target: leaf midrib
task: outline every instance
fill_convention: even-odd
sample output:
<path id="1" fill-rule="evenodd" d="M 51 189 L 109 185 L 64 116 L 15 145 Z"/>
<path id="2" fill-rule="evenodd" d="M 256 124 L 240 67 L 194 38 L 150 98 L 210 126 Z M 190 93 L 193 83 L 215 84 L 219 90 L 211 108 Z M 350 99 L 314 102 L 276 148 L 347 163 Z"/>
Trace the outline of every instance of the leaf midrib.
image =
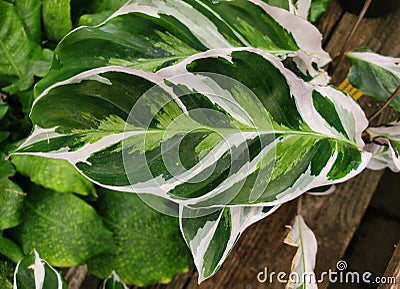
<path id="1" fill-rule="evenodd" d="M 297 215 L 297 220 L 299 228 L 299 230 L 300 246 L 302 257 L 302 271 L 305 272 L 306 272 L 306 263 L 305 252 L 304 247 L 302 230 L 300 221 L 300 217 L 298 216 Z M 306 282 L 302 283 L 304 284 L 305 288 L 307 288 Z"/>
<path id="2" fill-rule="evenodd" d="M 19 79 L 20 78 L 22 77 L 21 73 L 8 50 L 5 46 L 3 42 L 1 40 L 0 42 L 0 46 L 5 53 L 6 57 L 9 61 L 11 64 L 11 65 L 15 71 Z"/>
<path id="3" fill-rule="evenodd" d="M 50 217 L 36 209 L 33 205 L 28 202 L 25 203 L 30 210 L 39 216 L 47 220 L 60 226 L 64 228 L 69 227 L 63 223 L 56 220 Z"/>
<path id="4" fill-rule="evenodd" d="M 255 128 L 246 130 L 242 129 L 234 128 L 218 128 L 218 131 L 214 128 L 203 127 L 196 129 L 177 130 L 147 129 L 137 128 L 136 130 L 132 129 L 121 131 L 110 130 L 94 129 L 88 130 L 87 132 L 83 131 L 78 131 L 65 135 L 73 136 L 77 134 L 82 135 L 87 135 L 99 133 L 99 134 L 103 134 L 108 132 L 110 134 L 118 134 L 132 132 L 142 132 L 143 134 L 150 133 L 163 133 L 167 132 L 171 135 L 180 135 L 195 131 L 198 132 L 210 132 L 210 131 L 223 133 L 223 135 L 227 135 L 235 133 L 256 133 L 260 135 L 265 135 L 269 134 L 282 135 L 286 136 L 289 135 L 299 135 L 310 136 L 319 138 L 324 139 L 331 139 L 349 144 L 352 146 L 358 147 L 358 145 L 352 141 L 343 137 L 342 139 L 338 136 L 331 135 L 327 135 L 320 133 L 312 131 L 283 130 L 279 130 L 275 129 L 271 130 L 258 130 Z"/>

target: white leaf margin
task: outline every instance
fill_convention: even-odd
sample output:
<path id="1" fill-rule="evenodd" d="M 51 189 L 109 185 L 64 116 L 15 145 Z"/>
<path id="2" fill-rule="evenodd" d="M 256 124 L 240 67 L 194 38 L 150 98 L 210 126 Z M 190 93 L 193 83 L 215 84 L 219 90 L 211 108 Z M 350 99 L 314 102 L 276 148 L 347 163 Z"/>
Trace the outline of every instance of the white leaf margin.
<path id="1" fill-rule="evenodd" d="M 228 256 L 237 241 L 246 228 L 275 212 L 280 206 L 278 205 L 273 207 L 268 212 L 263 212 L 264 207 L 252 207 L 248 206 L 234 207 L 229 208 L 230 210 L 230 215 L 232 224 L 230 237 L 223 255 L 218 264 L 210 276 L 204 276 L 203 257 L 205 256 L 207 249 L 210 244 L 223 213 L 223 208 L 222 210 L 218 220 L 206 222 L 204 227 L 198 229 L 197 233 L 192 240 L 187 240 L 185 237 L 185 229 L 182 224 L 182 217 L 185 206 L 179 206 L 180 214 L 179 221 L 182 235 L 192 253 L 195 265 L 198 271 L 198 284 L 214 275 L 219 269 Z"/>
<path id="2" fill-rule="evenodd" d="M 220 57 L 231 61 L 230 53 L 238 51 L 247 51 L 261 55 L 278 69 L 286 78 L 300 114 L 309 127 L 315 132 L 336 138 L 346 140 L 336 129 L 328 125 L 324 118 L 317 112 L 313 104 L 311 94 L 314 89 L 326 96 L 333 102 L 336 109 L 341 111 L 341 118 L 342 124 L 349 137 L 353 141 L 362 149 L 365 145 L 360 134 L 367 128 L 368 122 L 361 108 L 351 97 L 332 87 L 314 86 L 304 82 L 292 72 L 284 67 L 278 58 L 260 49 L 248 47 L 236 48 L 212 49 L 205 52 L 193 55 L 173 66 L 164 68 L 154 73 L 136 69 L 117 66 L 109 66 L 98 68 L 83 72 L 68 79 L 54 84 L 45 89 L 34 101 L 33 106 L 52 89 L 64 85 L 79 83 L 87 78 L 104 83 L 107 79 L 96 77 L 101 73 L 113 71 L 137 75 L 160 85 L 164 89 L 174 95 L 170 87 L 163 84 L 163 80 L 181 74 L 188 73 L 185 66 L 195 60 L 210 57 Z M 344 182 L 358 174 L 366 167 L 371 157 L 369 152 L 363 151 L 361 156 L 362 160 L 360 166 L 339 180 L 329 180 L 327 176 L 337 156 L 337 152 L 330 158 L 320 175 L 316 177 L 311 176 L 310 168 L 301 176 L 293 187 L 279 195 L 277 200 L 255 205 L 259 206 L 275 206 L 291 200 L 312 188 Z M 76 163 L 83 162 L 93 153 L 112 145 L 138 132 L 122 132 L 109 135 L 96 142 L 87 144 L 80 149 L 75 151 L 62 150 L 46 152 L 31 152 L 26 154 L 67 160 L 78 170 Z M 56 128 L 45 129 L 35 126 L 33 133 L 19 148 L 25 147 L 40 139 L 44 140 L 59 135 L 55 132 Z M 184 205 L 190 205 L 207 199 L 212 193 L 195 199 L 183 200 L 177 200 L 160 189 L 154 188 L 150 193 Z M 140 189 L 130 186 L 120 186 L 104 185 L 86 176 L 91 182 L 109 189 L 126 192 L 149 193 L 149 189 Z"/>
<path id="3" fill-rule="evenodd" d="M 391 141 L 400 143 L 400 121 L 396 122 L 393 122 L 385 126 L 375 127 L 371 127 L 367 129 L 367 131 L 374 142 L 367 144 L 364 149 L 372 153 L 372 158 L 368 164 L 367 168 L 374 170 L 380 170 L 386 168 L 386 167 L 390 169 L 395 173 L 400 172 L 400 155 L 396 155 L 395 148 L 392 146 Z"/>
<path id="4" fill-rule="evenodd" d="M 309 12 L 311 8 L 311 0 L 288 0 L 289 4 L 289 11 L 294 14 L 299 16 L 302 18 L 307 20 L 308 18 Z"/>
<path id="5" fill-rule="evenodd" d="M 115 17 L 133 12 L 140 12 L 159 19 L 159 13 L 169 13 L 169 15 L 175 16 L 187 26 L 193 29 L 197 27 L 198 29 L 192 31 L 196 37 L 205 41 L 205 45 L 210 48 L 229 48 L 233 47 L 225 38 L 218 36 L 219 33 L 215 25 L 202 15 L 201 15 L 187 3 L 183 2 L 181 4 L 191 13 L 196 13 L 196 15 L 190 18 L 184 13 L 174 10 L 168 5 L 168 1 L 152 0 L 148 1 L 143 4 L 136 0 L 130 0 L 122 7 L 107 19 L 96 27 L 100 26 Z M 291 33 L 300 49 L 305 53 L 301 58 L 308 59 L 307 63 L 315 62 L 320 68 L 331 62 L 331 58 L 327 52 L 322 49 L 322 35 L 316 27 L 306 20 L 291 13 L 283 9 L 269 5 L 261 0 L 247 0 L 260 7 L 285 29 Z M 193 22 L 194 17 L 201 17 L 207 25 L 199 27 Z M 211 43 L 207 43 L 210 33 L 218 38 L 220 46 L 216 46 L 215 40 Z M 302 11 L 307 8 L 307 4 L 301 3 Z M 205 6 L 200 1 L 196 0 L 200 5 Z"/>
<path id="6" fill-rule="evenodd" d="M 122 285 L 124 289 L 129 289 L 123 281 L 122 283 L 122 281 L 115 271 L 112 271 L 111 275 L 108 277 L 103 281 L 101 289 L 107 289 L 106 285 L 109 280 L 111 280 L 115 283 L 118 283 Z"/>
<path id="7" fill-rule="evenodd" d="M 289 278 L 286 289 L 294 289 L 298 288 L 309 289 L 317 289 L 317 287 L 314 272 L 316 260 L 316 256 L 318 244 L 315 236 L 311 229 L 306 224 L 302 216 L 298 214 L 295 218 L 294 224 L 284 241 L 286 245 L 294 246 L 298 248 L 292 262 L 290 276 L 296 276 L 297 281 L 301 283 L 293 283 L 293 278 Z"/>
<path id="8" fill-rule="evenodd" d="M 63 283 L 62 278 L 60 273 L 52 267 L 44 260 L 40 258 L 39 253 L 35 250 L 34 249 L 33 253 L 35 257 L 34 262 L 33 264 L 28 267 L 28 269 L 32 269 L 34 271 L 35 285 L 35 289 L 43 289 L 44 282 L 46 277 L 45 269 L 45 265 L 46 265 L 50 268 L 49 269 L 53 271 L 57 278 L 57 281 L 58 285 L 57 289 L 63 289 Z M 23 259 L 21 259 L 18 263 L 15 269 L 13 279 L 13 289 L 18 289 L 17 282 L 17 274 L 21 263 Z"/>
<path id="9" fill-rule="evenodd" d="M 373 52 L 361 52 L 353 51 L 351 52 L 347 52 L 346 55 L 351 58 L 353 58 L 370 63 L 388 71 L 400 78 L 400 58 L 396 58 L 388 56 L 384 56 Z"/>

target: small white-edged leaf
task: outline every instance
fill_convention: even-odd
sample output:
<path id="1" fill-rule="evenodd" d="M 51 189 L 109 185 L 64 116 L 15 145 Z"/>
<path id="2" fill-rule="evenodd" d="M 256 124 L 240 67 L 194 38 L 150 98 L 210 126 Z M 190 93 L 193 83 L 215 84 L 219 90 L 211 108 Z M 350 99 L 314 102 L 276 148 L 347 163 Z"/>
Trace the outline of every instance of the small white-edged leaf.
<path id="1" fill-rule="evenodd" d="M 45 260 L 41 259 L 38 252 L 35 249 L 32 254 L 26 256 L 18 262 L 14 274 L 14 280 L 13 289 L 33 289 L 31 288 L 40 289 L 66 289 L 68 288 L 67 284 L 64 279 L 59 272 L 50 266 Z"/>
<path id="2" fill-rule="evenodd" d="M 400 84 L 400 58 L 395 58 L 387 56 L 383 56 L 375 53 L 368 49 L 363 48 L 354 51 L 348 52 L 347 55 L 351 62 L 351 66 L 348 78 L 351 84 L 362 91 L 367 96 L 380 100 L 387 100 Z M 391 103 L 391 105 L 400 112 L 400 97 L 396 97 Z"/>
<path id="3" fill-rule="evenodd" d="M 317 241 L 311 229 L 306 225 L 302 216 L 298 214 L 295 218 L 294 224 L 284 242 L 289 245 L 298 247 L 296 254 L 292 261 L 290 277 L 295 276 L 297 278 L 290 278 L 286 286 L 286 289 L 295 289 L 299 288 L 306 289 L 316 289 L 318 288 L 315 281 L 314 269 L 316 260 L 317 246 Z"/>
<path id="4" fill-rule="evenodd" d="M 199 284 L 206 279 L 214 275 L 222 265 L 242 233 L 247 227 L 273 213 L 280 206 L 270 207 L 251 207 L 247 206 L 237 207 L 228 207 L 216 210 L 210 209 L 192 209 L 180 206 L 180 225 L 182 234 L 193 255 L 194 261 L 199 274 L 198 279 Z"/>
<path id="5" fill-rule="evenodd" d="M 28 268 L 33 269 L 34 273 L 35 281 L 35 288 L 38 289 L 42 289 L 45 277 L 45 270 L 44 265 L 37 251 L 35 250 L 34 249 L 35 260 L 33 265 Z"/>
<path id="6" fill-rule="evenodd" d="M 107 278 L 104 281 L 101 288 L 104 289 L 128 289 L 128 287 L 122 282 L 117 274 L 116 274 L 114 270 L 111 275 Z"/>
<path id="7" fill-rule="evenodd" d="M 380 170 L 388 167 L 394 172 L 400 172 L 400 122 L 395 122 L 379 127 L 372 127 L 367 129 L 368 134 L 369 133 L 372 143 L 370 143 L 365 146 L 365 150 L 366 150 L 372 153 L 372 158 L 368 164 L 368 168 L 374 170 Z"/>

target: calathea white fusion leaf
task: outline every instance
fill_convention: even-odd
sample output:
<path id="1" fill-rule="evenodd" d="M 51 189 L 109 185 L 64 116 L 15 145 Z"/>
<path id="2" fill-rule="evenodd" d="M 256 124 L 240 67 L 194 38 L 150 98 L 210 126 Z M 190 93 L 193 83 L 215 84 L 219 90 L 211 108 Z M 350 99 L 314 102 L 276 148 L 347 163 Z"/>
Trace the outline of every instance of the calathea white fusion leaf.
<path id="1" fill-rule="evenodd" d="M 194 256 L 200 281 L 213 275 L 225 259 L 242 231 L 249 225 L 270 213 L 270 208 L 292 199 L 313 188 L 345 181 L 363 170 L 371 155 L 361 149 L 365 146 L 360 135 L 369 124 L 363 112 L 350 97 L 331 87 L 316 87 L 302 81 L 284 67 L 278 59 L 262 50 L 253 48 L 232 48 L 211 50 L 191 56 L 177 64 L 160 70 L 156 73 L 116 66 L 103 67 L 84 72 L 49 87 L 36 99 L 31 114 L 35 127 L 32 134 L 17 152 L 67 160 L 86 176 L 101 186 L 115 190 L 160 196 L 179 205 L 181 231 Z"/>
<path id="2" fill-rule="evenodd" d="M 153 194 L 193 208 L 224 207 L 228 205 L 255 205 L 272 206 L 288 201 L 313 188 L 345 181 L 363 170 L 371 154 L 362 151 L 363 143 L 360 133 L 367 127 L 367 121 L 362 111 L 351 98 L 330 87 L 313 87 L 297 78 L 274 57 L 260 50 L 248 48 L 211 50 L 191 57 L 177 65 L 152 73 L 119 67 L 105 67 L 85 72 L 48 88 L 36 99 L 31 114 L 36 129 L 17 152 L 67 160 L 91 180 L 107 188 L 122 191 Z M 232 83 L 224 82 L 227 76 Z"/>
<path id="3" fill-rule="evenodd" d="M 51 72 L 34 88 L 38 94 L 52 84 L 69 78 L 81 72 L 97 67 L 119 65 L 153 72 L 176 63 L 194 54 L 217 48 L 254 47 L 278 56 L 282 59 L 292 56 L 303 73 L 313 78 L 321 75 L 321 71 L 312 66 L 322 67 L 330 61 L 329 55 L 322 49 L 321 42 L 322 36 L 312 24 L 284 10 L 270 6 L 259 0 L 244 0 L 224 1 L 214 4 L 209 0 L 132 0 L 104 22 L 94 27 L 79 27 L 62 40 L 55 51 L 55 56 Z"/>
<path id="4" fill-rule="evenodd" d="M 117 274 L 113 271 L 111 275 L 103 281 L 102 287 L 100 288 L 105 289 L 128 289 L 128 287 L 122 282 Z"/>
<path id="5" fill-rule="evenodd" d="M 368 49 L 364 48 L 346 53 L 351 62 L 351 67 L 348 78 L 352 85 L 358 88 L 366 95 L 379 100 L 386 100 L 391 96 L 400 85 L 400 58 L 396 58 L 377 54 Z M 400 112 L 400 97 L 396 97 L 390 104 Z"/>
<path id="6" fill-rule="evenodd" d="M 371 160 L 368 164 L 368 168 L 375 170 L 379 170 L 388 167 L 394 172 L 400 172 L 400 122 L 394 122 L 389 124 L 378 127 L 371 127 L 366 130 L 369 134 L 372 142 L 368 144 L 365 149 L 371 152 L 372 156 Z"/>
<path id="7" fill-rule="evenodd" d="M 195 264 L 199 273 L 198 280 L 199 283 L 215 274 L 227 257 L 241 234 L 247 227 L 273 213 L 279 207 L 251 207 L 247 206 L 237 207 L 227 207 L 216 210 L 205 209 L 203 210 L 194 210 L 187 207 L 181 206 L 180 215 L 180 224 L 182 233 L 193 255 Z"/>
<path id="8" fill-rule="evenodd" d="M 288 289 L 295 289 L 299 288 L 304 289 L 317 289 L 316 280 L 314 273 L 317 249 L 317 241 L 311 229 L 306 225 L 302 216 L 298 214 L 295 218 L 294 224 L 284 242 L 289 245 L 298 247 L 296 254 L 293 259 L 292 262 L 290 277 L 286 287 Z"/>
<path id="9" fill-rule="evenodd" d="M 19 261 L 16 267 L 14 274 L 14 280 L 13 289 L 31 289 L 33 288 L 38 289 L 67 289 L 68 287 L 64 279 L 61 274 L 49 265 L 45 260 L 41 259 L 37 251 L 35 249 L 32 254 L 25 257 Z"/>

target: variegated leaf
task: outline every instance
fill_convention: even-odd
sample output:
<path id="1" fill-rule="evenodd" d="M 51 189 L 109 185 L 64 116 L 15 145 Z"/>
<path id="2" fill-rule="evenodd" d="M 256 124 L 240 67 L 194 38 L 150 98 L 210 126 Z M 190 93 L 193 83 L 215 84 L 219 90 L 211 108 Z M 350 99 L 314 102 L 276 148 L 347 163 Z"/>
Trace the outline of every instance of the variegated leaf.
<path id="1" fill-rule="evenodd" d="M 288 56 L 294 57 L 305 74 L 309 74 L 313 77 L 321 77 L 321 71 L 314 68 L 323 66 L 330 61 L 330 57 L 321 47 L 321 35 L 315 27 L 308 22 L 284 10 L 270 6 L 259 0 L 246 0 L 224 1 L 214 4 L 208 0 L 131 0 L 102 24 L 94 27 L 79 27 L 62 40 L 55 51 L 55 56 L 50 73 L 36 87 L 37 95 L 50 85 L 92 68 L 118 65 L 151 71 L 155 71 L 178 62 L 193 54 L 217 48 L 248 47 L 256 47 L 283 58 Z"/>
<path id="2" fill-rule="evenodd" d="M 128 288 L 120 279 L 118 275 L 114 272 L 112 272 L 112 273 L 109 277 L 104 280 L 102 285 L 101 289 L 128 289 Z"/>
<path id="3" fill-rule="evenodd" d="M 308 20 L 313 23 L 317 21 L 320 17 L 326 10 L 330 1 L 331 0 L 262 0 L 268 4 L 288 10 L 292 13 L 301 17 Z"/>
<path id="4" fill-rule="evenodd" d="M 216 210 L 207 209 L 201 210 L 195 210 L 182 206 L 180 212 L 180 224 L 182 233 L 193 255 L 195 264 L 199 273 L 198 280 L 199 283 L 215 274 L 221 266 L 244 230 L 254 223 L 264 218 L 275 211 L 278 207 L 228 207 Z"/>
<path id="5" fill-rule="evenodd" d="M 303 82 L 282 66 L 279 60 L 261 50 L 250 48 L 212 50 L 193 56 L 178 64 L 153 73 L 120 67 L 105 67 L 85 72 L 48 88 L 36 100 L 31 113 L 35 128 L 33 133 L 17 152 L 69 160 L 75 167 L 94 182 L 114 190 L 153 194 L 193 208 L 223 207 L 227 205 L 257 205 L 272 206 L 292 199 L 312 188 L 344 181 L 357 174 L 365 168 L 371 154 L 362 151 L 363 143 L 360 133 L 368 126 L 364 113 L 350 97 L 331 87 L 315 87 Z"/>
<path id="6" fill-rule="evenodd" d="M 362 49 L 351 52 L 348 52 L 347 55 L 351 62 L 351 69 L 348 78 L 352 85 L 361 90 L 367 96 L 380 100 L 385 100 L 391 96 L 392 94 L 400 84 L 400 58 L 395 58 L 381 55 L 374 53 L 370 50 L 366 49 Z M 400 96 L 398 96 L 390 103 L 394 108 L 400 111 Z"/>
<path id="7" fill-rule="evenodd" d="M 298 247 L 296 254 L 292 260 L 291 271 L 289 280 L 286 286 L 286 289 L 317 289 L 316 280 L 314 273 L 317 249 L 317 241 L 312 231 L 306 224 L 302 216 L 298 214 L 295 218 L 294 224 L 284 242 L 289 245 Z"/>
<path id="8" fill-rule="evenodd" d="M 400 172 L 400 122 L 394 122 L 392 123 L 378 127 L 371 127 L 367 129 L 367 131 L 371 138 L 372 142 L 366 146 L 366 150 L 372 152 L 372 158 L 367 167 L 374 170 L 384 169 L 386 167 L 390 168 L 394 172 Z"/>
<path id="9" fill-rule="evenodd" d="M 41 259 L 37 251 L 35 249 L 32 254 L 25 257 L 17 264 L 14 274 L 14 282 L 13 289 L 67 289 L 68 287 L 64 279 L 60 273 L 49 265 L 45 260 Z"/>
<path id="10" fill-rule="evenodd" d="M 312 0 L 289 0 L 289 8 L 290 12 L 303 18 L 303 19 L 307 19 L 311 8 Z"/>

